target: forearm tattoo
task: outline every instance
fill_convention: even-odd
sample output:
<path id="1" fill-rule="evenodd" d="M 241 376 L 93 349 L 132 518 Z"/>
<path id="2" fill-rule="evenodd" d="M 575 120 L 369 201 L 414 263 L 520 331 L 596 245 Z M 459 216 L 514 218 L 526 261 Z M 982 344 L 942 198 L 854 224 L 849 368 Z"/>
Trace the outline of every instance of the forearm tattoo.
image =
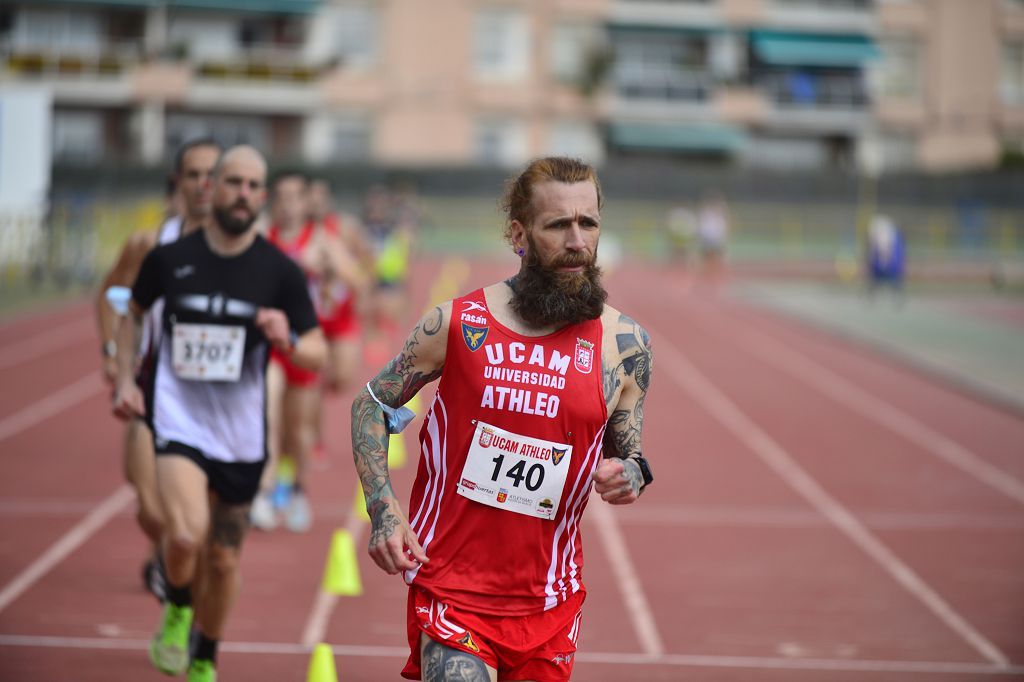
<path id="1" fill-rule="evenodd" d="M 643 479 L 639 464 L 633 460 L 626 458 L 623 463 L 624 467 L 624 475 L 628 482 L 628 486 L 634 494 L 639 495 L 643 483 Z"/>
<path id="2" fill-rule="evenodd" d="M 447 647 L 433 640 L 429 640 L 424 646 L 422 660 L 423 682 L 489 682 L 490 678 L 485 663 L 479 658 L 462 651 Z"/>
<path id="3" fill-rule="evenodd" d="M 352 404 L 352 442 L 355 464 L 362 485 L 371 522 L 370 547 L 388 537 L 401 522 L 391 510 L 389 500 L 394 497 L 387 466 L 387 452 L 388 436 L 382 411 L 364 388 Z M 394 407 L 403 405 L 428 383 L 440 376 L 441 369 L 425 373 L 415 370 L 421 336 L 434 336 L 442 329 L 443 313 L 438 306 L 412 332 L 403 349 L 370 383 L 374 393 L 384 404 Z"/>
<path id="4" fill-rule="evenodd" d="M 620 315 L 619 332 L 616 336 L 619 364 L 604 370 L 604 386 L 605 398 L 611 413 L 605 435 L 605 450 L 608 455 L 626 457 L 640 452 L 641 433 L 644 415 L 644 403 L 649 385 L 652 360 L 650 339 L 646 331 L 626 315 Z M 620 386 L 629 378 L 633 379 L 640 390 L 640 395 L 634 404 L 623 409 L 613 409 L 613 401 L 617 400 Z"/>

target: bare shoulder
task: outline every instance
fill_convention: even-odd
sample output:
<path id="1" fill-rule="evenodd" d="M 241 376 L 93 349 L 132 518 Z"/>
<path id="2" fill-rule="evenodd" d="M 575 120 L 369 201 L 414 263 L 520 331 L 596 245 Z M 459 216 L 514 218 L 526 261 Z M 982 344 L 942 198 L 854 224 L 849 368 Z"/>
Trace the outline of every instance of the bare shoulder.
<path id="1" fill-rule="evenodd" d="M 141 263 L 145 256 L 150 251 L 157 245 L 158 239 L 158 235 L 157 231 L 151 230 L 136 232 L 129 236 L 125 242 L 122 250 L 124 254 L 137 258 L 138 263 Z"/>
<path id="2" fill-rule="evenodd" d="M 615 357 L 621 357 L 624 352 L 639 346 L 650 351 L 650 340 L 647 330 L 629 315 L 620 311 L 612 306 L 606 305 L 602 314 L 601 319 L 605 342 L 605 347 L 609 349 Z M 632 340 L 629 342 L 625 342 L 627 338 Z"/>
<path id="3" fill-rule="evenodd" d="M 443 364 L 447 348 L 448 329 L 452 310 L 452 301 L 446 301 L 432 307 L 425 312 L 418 322 L 407 342 L 405 350 L 418 357 L 422 357 L 432 364 L 439 366 Z"/>
<path id="4" fill-rule="evenodd" d="M 618 403 L 624 389 L 632 396 L 638 388 L 641 396 L 646 393 L 649 384 L 652 356 L 650 339 L 647 331 L 630 316 L 610 306 L 606 306 L 602 317 L 603 335 L 602 350 L 603 378 L 605 399 L 610 408 Z"/>
<path id="5" fill-rule="evenodd" d="M 112 285 L 130 285 L 135 279 L 146 256 L 157 245 L 157 233 L 153 231 L 141 231 L 132 234 L 127 238 L 115 263 L 105 278 L 103 289 Z"/>

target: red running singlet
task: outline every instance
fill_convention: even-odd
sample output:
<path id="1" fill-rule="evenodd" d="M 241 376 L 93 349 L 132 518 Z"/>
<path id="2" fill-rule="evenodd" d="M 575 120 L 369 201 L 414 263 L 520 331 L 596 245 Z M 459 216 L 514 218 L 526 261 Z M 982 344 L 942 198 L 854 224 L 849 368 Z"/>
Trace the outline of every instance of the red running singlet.
<path id="1" fill-rule="evenodd" d="M 405 573 L 406 582 L 420 586 L 442 600 L 467 610 L 491 614 L 524 615 L 549 610 L 582 589 L 583 555 L 579 525 L 591 490 L 591 475 L 602 455 L 602 440 L 607 420 L 601 377 L 602 326 L 599 319 L 568 326 L 548 336 L 525 337 L 498 323 L 489 312 L 482 288 L 453 302 L 445 364 L 436 396 L 420 430 L 421 456 L 409 507 L 410 523 L 431 562 Z"/>

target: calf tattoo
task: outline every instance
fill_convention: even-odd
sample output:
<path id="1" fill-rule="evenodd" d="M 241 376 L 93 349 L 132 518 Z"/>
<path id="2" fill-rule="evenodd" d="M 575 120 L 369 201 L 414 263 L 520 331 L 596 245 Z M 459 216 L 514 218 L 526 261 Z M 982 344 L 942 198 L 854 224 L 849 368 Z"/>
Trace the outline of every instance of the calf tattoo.
<path id="1" fill-rule="evenodd" d="M 424 682 L 489 682 L 490 678 L 485 664 L 482 660 L 465 652 L 447 647 L 430 639 L 424 646 L 422 658 L 422 669 Z"/>
<path id="2" fill-rule="evenodd" d="M 222 546 L 237 549 L 241 547 L 242 541 L 248 526 L 248 505 L 229 505 L 222 502 L 217 502 L 212 509 L 211 530 L 211 538 L 213 542 Z"/>

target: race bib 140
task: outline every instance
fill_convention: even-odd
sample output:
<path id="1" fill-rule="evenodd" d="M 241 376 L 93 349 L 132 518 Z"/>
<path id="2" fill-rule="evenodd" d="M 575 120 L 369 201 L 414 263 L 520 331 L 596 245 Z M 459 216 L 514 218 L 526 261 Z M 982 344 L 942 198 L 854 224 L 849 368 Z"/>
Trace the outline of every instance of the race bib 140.
<path id="1" fill-rule="evenodd" d="M 558 508 L 572 455 L 572 446 L 513 433 L 478 421 L 466 461 L 456 491 L 464 497 L 493 507 L 548 520 L 553 519 Z"/>

